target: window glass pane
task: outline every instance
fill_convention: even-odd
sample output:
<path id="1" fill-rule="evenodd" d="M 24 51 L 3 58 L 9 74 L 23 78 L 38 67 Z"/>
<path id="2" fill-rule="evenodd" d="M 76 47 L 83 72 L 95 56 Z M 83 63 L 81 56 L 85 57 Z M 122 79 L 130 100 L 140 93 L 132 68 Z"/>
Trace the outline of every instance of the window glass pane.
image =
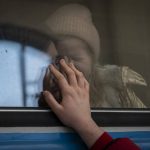
<path id="1" fill-rule="evenodd" d="M 23 45 L 20 44 L 20 43 L 8 41 L 1 40 L 0 43 L 0 106 L 3 107 L 5 106 L 10 107 L 22 107 L 26 106 L 31 107 L 29 106 L 34 107 L 38 106 L 37 102 L 39 93 L 42 91 L 42 82 L 45 71 L 50 62 L 50 57 L 45 53 L 35 48 L 28 46 L 24 47 L 24 51 L 23 49 Z M 25 82 L 24 84 L 22 83 Z"/>
<path id="2" fill-rule="evenodd" d="M 27 106 L 38 106 L 37 103 L 37 96 L 42 89 L 42 81 L 45 69 L 49 64 L 50 62 L 50 57 L 45 53 L 38 50 L 32 47 L 28 46 L 26 47 L 25 48 L 25 65 L 26 79 L 26 83 L 27 103 L 26 101 Z"/>
<path id="3" fill-rule="evenodd" d="M 1 39 L 0 44 L 0 106 L 22 106 L 23 102 L 22 101 L 22 89 L 20 71 L 20 61 L 19 57 L 21 52 L 21 46 L 19 43 L 7 41 L 2 41 Z"/>
<path id="4" fill-rule="evenodd" d="M 15 39 L 19 41 L 23 41 L 39 47 L 43 47 L 50 52 L 55 61 L 55 54 L 66 56 L 73 61 L 75 66 L 83 73 L 90 84 L 90 103 L 92 108 L 150 108 L 150 73 L 149 69 L 150 59 L 150 8 L 149 10 L 150 1 L 146 0 L 136 0 L 136 5 L 129 0 L 124 1 L 114 0 L 98 0 L 94 1 L 86 0 L 67 0 L 45 1 L 41 0 L 35 1 L 23 1 L 17 0 L 13 1 L 5 0 L 0 5 L 0 39 Z M 22 50 L 18 53 L 19 71 L 21 77 L 17 78 L 18 82 L 21 85 L 20 90 L 21 101 L 23 105 L 32 106 L 37 106 L 37 101 L 36 95 L 40 90 L 42 84 L 36 80 L 41 79 L 40 72 L 43 72 L 40 67 L 44 67 L 46 62 L 41 56 L 43 56 L 40 50 L 26 50 L 30 47 L 25 47 L 24 53 L 21 52 Z M 3 73 L 1 75 L 1 86 L 5 82 L 3 78 L 9 77 Z M 0 68 L 2 73 L 4 70 L 4 61 L 1 60 Z M 51 46 L 47 45 L 53 41 L 56 50 L 52 51 Z M 0 56 L 0 59 L 7 61 L 7 57 Z M 39 67 L 37 72 L 32 73 L 33 70 Z M 5 49 L 0 49 L 0 53 L 4 53 Z M 75 6 L 70 3 L 78 3 L 79 5 Z M 4 95 L 1 94 L 1 99 L 5 99 Z M 6 91 L 4 87 L 0 92 Z M 23 69 L 21 63 L 26 69 L 28 70 Z M 30 61 L 25 57 L 29 57 Z M 15 87 L 15 83 L 11 86 Z M 12 99 L 16 99 L 14 95 Z M 8 85 L 4 84 L 6 88 Z M 24 54 L 30 56 L 24 56 Z"/>

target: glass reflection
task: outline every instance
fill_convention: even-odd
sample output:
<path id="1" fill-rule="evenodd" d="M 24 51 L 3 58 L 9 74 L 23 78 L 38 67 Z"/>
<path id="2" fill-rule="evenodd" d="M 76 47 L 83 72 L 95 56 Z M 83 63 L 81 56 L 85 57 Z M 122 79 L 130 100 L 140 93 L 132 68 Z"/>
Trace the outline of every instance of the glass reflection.
<path id="1" fill-rule="evenodd" d="M 41 84 L 44 72 L 44 68 L 47 67 L 50 62 L 50 57 L 47 56 L 46 53 L 42 52 L 35 48 L 28 46 L 22 47 L 24 46 L 19 43 L 10 41 L 2 40 L 0 42 L 0 96 L 0 106 L 3 107 L 20 107 L 25 106 L 34 107 L 38 106 L 37 101 L 37 97 L 39 93 L 42 89 Z M 22 70 L 23 72 L 22 67 L 25 68 L 24 73 L 25 73 L 23 76 Z M 21 66 L 24 64 L 26 66 Z M 24 63 L 21 62 L 24 61 Z M 42 74 L 40 73 L 43 72 Z"/>

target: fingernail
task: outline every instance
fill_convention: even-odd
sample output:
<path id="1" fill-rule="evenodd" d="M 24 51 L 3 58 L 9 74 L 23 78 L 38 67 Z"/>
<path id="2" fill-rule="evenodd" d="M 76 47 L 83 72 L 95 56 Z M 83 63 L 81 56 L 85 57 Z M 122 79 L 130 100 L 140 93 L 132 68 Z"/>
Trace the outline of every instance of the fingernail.
<path id="1" fill-rule="evenodd" d="M 50 64 L 49 68 L 52 69 L 54 67 L 53 64 Z"/>
<path id="2" fill-rule="evenodd" d="M 43 91 L 43 95 L 46 96 L 47 96 L 48 92 L 49 91 Z"/>
<path id="3" fill-rule="evenodd" d="M 66 60 L 62 59 L 61 58 L 60 63 L 64 63 L 65 61 Z"/>
<path id="4" fill-rule="evenodd" d="M 73 67 L 73 63 L 71 61 L 70 66 Z"/>

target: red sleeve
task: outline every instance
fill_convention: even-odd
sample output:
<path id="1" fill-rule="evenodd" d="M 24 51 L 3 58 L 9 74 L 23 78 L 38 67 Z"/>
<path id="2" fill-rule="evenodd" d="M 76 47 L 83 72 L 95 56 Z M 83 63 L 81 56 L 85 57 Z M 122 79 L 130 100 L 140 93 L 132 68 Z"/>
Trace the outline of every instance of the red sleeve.
<path id="1" fill-rule="evenodd" d="M 128 138 L 124 138 L 112 139 L 112 138 L 108 133 L 104 132 L 102 136 L 99 137 L 99 138 L 91 148 L 90 150 L 140 150 L 140 148 L 136 145 L 129 139 Z"/>

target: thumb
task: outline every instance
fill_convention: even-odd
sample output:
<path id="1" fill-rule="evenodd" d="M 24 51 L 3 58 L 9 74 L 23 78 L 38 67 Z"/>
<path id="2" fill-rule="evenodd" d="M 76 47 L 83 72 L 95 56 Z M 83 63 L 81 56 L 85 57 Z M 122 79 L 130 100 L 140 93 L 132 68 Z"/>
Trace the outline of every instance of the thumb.
<path id="1" fill-rule="evenodd" d="M 59 113 L 62 107 L 56 100 L 52 94 L 48 91 L 44 91 L 43 94 L 47 103 L 54 112 L 55 114 L 56 112 L 56 115 Z"/>

